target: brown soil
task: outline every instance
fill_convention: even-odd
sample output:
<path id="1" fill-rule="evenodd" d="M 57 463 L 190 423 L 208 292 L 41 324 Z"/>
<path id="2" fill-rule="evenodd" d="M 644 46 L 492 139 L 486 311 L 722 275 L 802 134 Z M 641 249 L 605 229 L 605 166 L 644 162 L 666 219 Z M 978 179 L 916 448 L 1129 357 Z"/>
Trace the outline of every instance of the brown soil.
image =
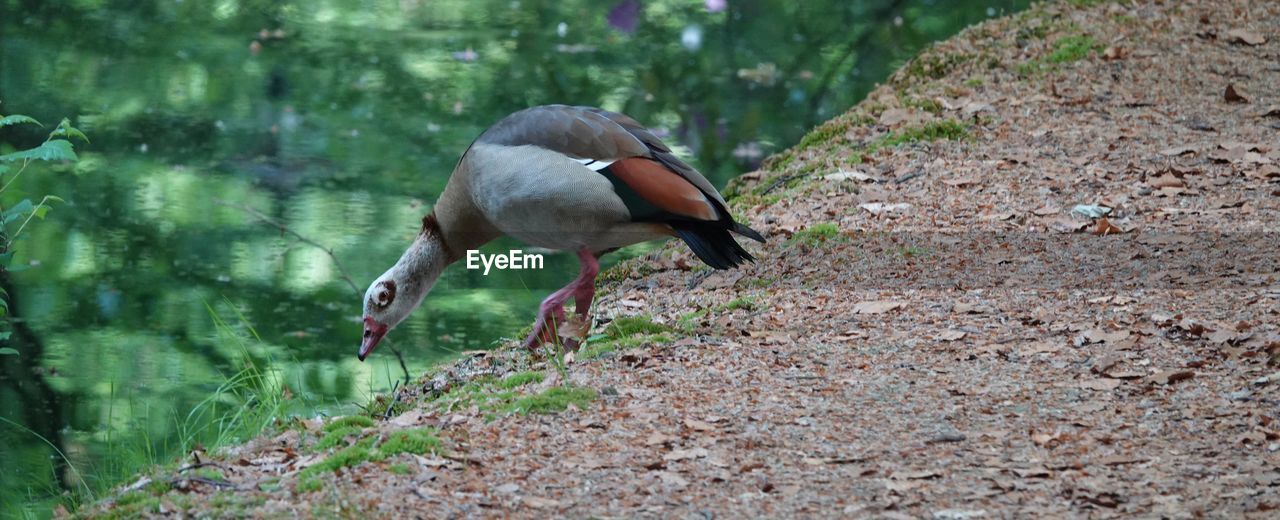
<path id="1" fill-rule="evenodd" d="M 1271 517 L 1280 506 L 1280 282 L 1276 262 L 1280 183 L 1280 2 L 1236 1 L 1038 5 L 1022 15 L 985 23 L 927 51 L 862 103 L 731 187 L 734 209 L 772 237 L 753 267 L 708 275 L 678 243 L 615 270 L 595 311 L 599 323 L 638 313 L 678 329 L 667 337 L 567 365 L 567 382 L 545 363 L 531 365 L 549 380 L 516 388 L 521 396 L 566 383 L 596 390 L 600 398 L 560 413 L 520 415 L 437 396 L 479 372 L 502 377 L 529 363 L 512 351 L 473 355 L 401 396 L 414 408 L 353 436 L 380 442 L 398 428 L 432 426 L 444 445 L 433 454 L 401 454 L 319 474 L 315 491 L 299 492 L 299 472 L 334 455 L 312 449 L 322 424 L 306 421 L 278 436 L 212 456 L 221 477 L 187 479 L 191 471 L 161 476 L 177 483 L 149 512 L 386 517 L 933 517 Z M 1109 208 L 1101 219 L 1071 214 L 1078 204 Z"/>

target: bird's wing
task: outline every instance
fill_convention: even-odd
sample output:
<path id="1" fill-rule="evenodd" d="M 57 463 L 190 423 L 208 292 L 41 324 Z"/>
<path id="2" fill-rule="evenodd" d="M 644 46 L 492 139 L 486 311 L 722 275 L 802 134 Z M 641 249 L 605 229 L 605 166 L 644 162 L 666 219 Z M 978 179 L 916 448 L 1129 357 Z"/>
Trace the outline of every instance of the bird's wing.
<path id="1" fill-rule="evenodd" d="M 477 139 L 478 144 L 513 146 L 533 145 L 560 153 L 608 177 L 636 220 L 659 221 L 675 219 L 714 221 L 729 219 L 724 200 L 705 177 L 673 155 L 668 147 L 650 131 L 628 116 L 595 108 L 551 105 L 530 108 L 511 115 L 494 125 Z"/>

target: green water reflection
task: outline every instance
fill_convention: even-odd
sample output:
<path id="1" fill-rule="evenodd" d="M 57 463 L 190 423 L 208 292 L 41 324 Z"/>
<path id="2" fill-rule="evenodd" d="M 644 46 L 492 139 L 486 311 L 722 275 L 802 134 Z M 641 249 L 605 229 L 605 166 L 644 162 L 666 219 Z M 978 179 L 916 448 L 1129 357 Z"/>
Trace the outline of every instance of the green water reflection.
<path id="1" fill-rule="evenodd" d="M 267 358 L 295 395 L 306 396 L 303 413 L 342 413 L 390 386 L 400 370 L 383 349 L 368 364 L 357 363 L 359 300 L 324 253 L 218 202 L 250 206 L 333 250 L 358 284 L 365 284 L 399 257 L 466 144 L 486 126 L 511 111 L 542 103 L 590 104 L 627 112 L 684 148 L 692 161 L 719 185 L 797 139 L 811 126 L 846 109 L 920 47 L 981 19 L 1024 7 L 1024 0 L 885 1 L 683 0 L 439 0 L 355 1 L 0 0 L 0 113 L 25 113 L 49 123 L 69 114 L 92 138 L 75 165 L 37 165 L 20 182 L 26 194 L 57 194 L 67 200 L 18 245 L 17 263 L 31 268 L 6 275 L 22 325 L 9 343 L 22 354 L 0 357 L 0 416 L 28 428 L 56 445 L 86 475 L 113 464 L 110 436 L 145 436 L 159 460 L 171 460 L 175 423 L 235 369 L 240 348 L 219 337 L 210 313 L 255 327 L 262 340 L 255 355 Z M 425 305 L 391 336 L 415 372 L 459 351 L 483 348 L 527 325 L 540 299 L 574 275 L 576 262 L 556 255 L 543 270 L 483 275 L 456 267 L 447 272 Z M 47 445 L 30 432 L 0 422 L 0 511 L 47 507 L 63 485 L 76 484 Z M 0 134 L 0 150 L 38 143 L 39 129 L 11 128 Z"/>

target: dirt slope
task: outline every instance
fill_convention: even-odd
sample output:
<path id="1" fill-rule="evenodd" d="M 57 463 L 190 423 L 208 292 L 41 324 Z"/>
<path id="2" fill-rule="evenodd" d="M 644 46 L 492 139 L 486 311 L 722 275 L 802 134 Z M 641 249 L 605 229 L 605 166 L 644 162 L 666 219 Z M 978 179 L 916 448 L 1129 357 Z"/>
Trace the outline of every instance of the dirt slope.
<path id="1" fill-rule="evenodd" d="M 511 352 L 476 355 L 410 389 L 389 421 L 303 422 L 270 439 L 211 457 L 212 465 L 161 475 L 95 512 L 426 517 L 880 517 L 1271 516 L 1280 505 L 1280 281 L 1276 264 L 1280 173 L 1280 2 L 1236 1 L 1042 4 L 1021 15 L 984 24 L 927 51 L 859 105 L 732 187 L 734 209 L 772 237 L 753 268 L 707 275 L 683 247 L 673 247 L 615 270 L 596 312 L 598 337 L 560 372 Z"/>

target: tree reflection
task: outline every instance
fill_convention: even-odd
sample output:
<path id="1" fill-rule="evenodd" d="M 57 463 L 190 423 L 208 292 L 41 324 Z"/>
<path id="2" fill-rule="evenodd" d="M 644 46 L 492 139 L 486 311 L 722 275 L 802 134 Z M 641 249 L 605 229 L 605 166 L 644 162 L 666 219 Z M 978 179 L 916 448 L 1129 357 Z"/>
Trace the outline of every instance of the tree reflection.
<path id="1" fill-rule="evenodd" d="M 718 184 L 759 164 L 763 156 L 797 141 L 809 128 L 849 107 L 923 45 L 997 12 L 1025 7 L 1025 0 L 704 1 L 684 0 L 386 0 L 242 0 L 230 2 L 0 0 L 0 98 L 7 110 L 50 120 L 73 113 L 92 138 L 79 163 L 31 174 L 29 192 L 58 194 L 74 204 L 37 228 L 18 259 L 38 266 L 14 276 L 12 289 L 31 336 L 23 340 L 36 356 L 1 360 L 0 413 L 66 446 L 74 461 L 91 464 L 111 456 L 103 431 L 140 430 L 160 445 L 174 436 L 172 418 L 197 403 L 235 362 L 237 353 L 218 339 L 206 305 L 242 313 L 263 337 L 263 355 L 274 358 L 295 392 L 312 395 L 317 403 L 348 403 L 382 384 L 382 367 L 354 364 L 359 307 L 322 255 L 213 202 L 214 198 L 250 205 L 332 248 L 359 282 L 371 279 L 399 255 L 463 149 L 481 130 L 507 113 L 539 103 L 589 104 L 626 112 L 687 149 L 696 164 Z M 550 258 L 546 271 L 481 274 L 450 270 L 426 306 L 398 331 L 400 344 L 419 369 L 453 351 L 483 347 L 525 325 L 542 294 L 573 275 L 572 259 Z M 12 504 L 14 494 L 50 497 L 56 488 L 47 446 L 29 436 L 0 428 L 0 501 Z M 41 133 L 13 134 L 11 145 L 30 145 Z"/>

